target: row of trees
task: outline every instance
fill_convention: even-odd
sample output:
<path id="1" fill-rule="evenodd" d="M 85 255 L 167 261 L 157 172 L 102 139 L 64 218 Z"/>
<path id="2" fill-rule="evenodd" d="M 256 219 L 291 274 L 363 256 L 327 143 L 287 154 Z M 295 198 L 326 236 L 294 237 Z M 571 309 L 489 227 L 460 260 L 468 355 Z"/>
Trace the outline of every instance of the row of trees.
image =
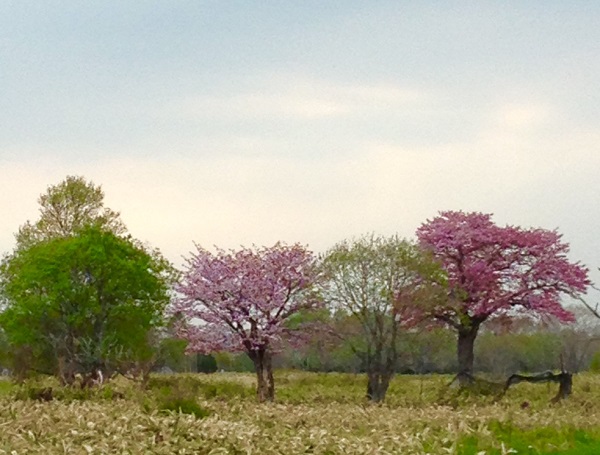
<path id="1" fill-rule="evenodd" d="M 459 378 L 464 382 L 472 378 L 475 340 L 485 321 L 507 325 L 523 312 L 558 321 L 573 321 L 573 314 L 561 305 L 560 295 L 581 296 L 589 284 L 586 268 L 567 259 L 568 246 L 555 231 L 495 225 L 488 214 L 443 212 L 417 229 L 417 241 L 371 235 L 338 243 L 319 258 L 300 244 L 211 252 L 197 245 L 182 272 L 177 272 L 159 253 L 129 236 L 117 213 L 104 207 L 102 189 L 78 177 L 69 177 L 40 197 L 41 215 L 36 223 L 27 222 L 18 232 L 16 249 L 4 258 L 0 272 L 0 286 L 3 308 L 0 324 L 15 365 L 52 371 L 69 384 L 77 373 L 88 376 L 92 371 L 123 372 L 153 364 L 156 343 L 168 320 L 179 338 L 186 340 L 188 352 L 246 352 L 257 374 L 257 393 L 260 401 L 274 399 L 273 355 L 286 347 L 302 345 L 315 338 L 329 344 L 343 339 L 368 375 L 367 396 L 376 402 L 384 399 L 391 377 L 398 370 L 400 336 L 412 330 L 445 327 L 455 330 Z"/>
<path id="2" fill-rule="evenodd" d="M 514 372 L 531 373 L 557 369 L 564 369 L 573 373 L 587 371 L 600 372 L 600 325 L 595 317 L 584 308 L 575 307 L 577 322 L 573 324 L 546 323 L 526 317 L 514 321 L 510 328 L 490 323 L 485 324 L 477 338 L 475 349 L 474 372 L 492 380 L 503 381 Z M 456 347 L 456 335 L 444 327 L 428 328 L 415 327 L 402 330 L 398 336 L 397 345 L 398 359 L 396 373 L 405 374 L 455 374 L 458 369 Z M 316 372 L 366 373 L 365 364 L 352 349 L 359 339 L 337 337 L 333 339 L 326 334 L 317 334 L 313 331 L 308 341 L 300 346 L 284 346 L 273 358 L 273 368 L 288 370 L 292 369 Z M 254 372 L 254 365 L 247 355 L 240 353 L 219 352 L 208 355 L 186 353 L 186 341 L 174 338 L 166 338 L 161 341 L 161 346 L 155 369 L 165 372 L 191 372 L 210 373 L 218 371 Z M 339 319 L 331 316 L 326 322 L 339 332 L 348 330 L 354 324 L 354 333 L 360 333 L 359 322 L 351 318 Z"/>
<path id="3" fill-rule="evenodd" d="M 235 267 L 246 262 L 268 264 L 272 250 L 287 254 L 293 250 L 280 245 L 264 250 L 212 254 L 200 248 L 192 257 L 178 290 L 183 297 L 176 300 L 173 311 L 184 316 L 180 334 L 191 342 L 191 349 L 204 352 L 217 351 L 227 347 L 214 339 L 215 323 L 225 332 L 224 340 L 234 336 L 237 349 L 244 349 L 252 359 L 256 351 L 267 358 L 278 349 L 282 338 L 290 340 L 289 327 L 300 328 L 297 324 L 286 324 L 286 319 L 294 314 L 323 305 L 341 320 L 358 321 L 358 325 L 349 325 L 347 330 L 338 323 L 332 335 L 356 340 L 350 344 L 368 374 L 367 396 L 376 402 L 382 400 L 397 366 L 398 356 L 397 342 L 400 331 L 418 326 L 444 325 L 456 331 L 458 376 L 462 384 L 472 380 L 475 340 L 483 323 L 493 318 L 509 324 L 515 315 L 522 311 L 564 322 L 573 321 L 573 314 L 561 305 L 560 294 L 579 295 L 588 287 L 587 269 L 567 259 L 568 246 L 555 231 L 496 226 L 489 215 L 476 213 L 444 212 L 421 226 L 417 232 L 418 243 L 413 243 L 394 237 L 388 238 L 369 236 L 339 243 L 318 260 L 303 252 L 302 261 L 293 265 L 299 274 L 295 280 L 274 280 L 270 273 L 248 274 Z M 262 368 L 272 382 L 271 361 L 265 363 L 255 362 L 259 383 L 259 398 L 273 399 L 273 386 L 271 382 L 261 391 Z M 321 299 L 307 298 L 306 293 L 316 291 Z M 206 321 L 205 325 L 189 324 L 192 320 Z M 215 265 L 221 268 L 219 273 L 214 272 Z M 312 323 L 312 332 L 319 329 Z"/>
<path id="4" fill-rule="evenodd" d="M 505 378 L 516 372 L 536 372 L 564 368 L 572 373 L 591 369 L 596 371 L 600 365 L 600 325 L 595 317 L 584 308 L 576 306 L 575 311 L 577 323 L 567 325 L 533 319 L 525 315 L 514 317 L 508 327 L 502 320 L 490 321 L 483 326 L 477 338 L 474 353 L 474 371 L 496 379 Z M 398 361 L 396 371 L 406 374 L 451 373 L 458 372 L 456 335 L 443 327 L 418 326 L 411 328 L 405 327 L 398 335 L 397 343 Z M 364 372 L 366 368 L 362 359 L 354 354 L 352 344 L 361 343 L 361 338 L 328 340 L 318 336 L 312 336 L 310 342 L 297 349 L 284 348 L 277 356 L 276 367 L 295 368 L 321 372 L 336 371 L 354 373 Z M 349 331 L 353 324 L 355 333 L 360 333 L 359 322 L 351 317 L 340 318 L 332 315 L 327 322 L 340 333 Z M 216 356 L 219 368 L 227 369 L 244 368 L 243 360 L 236 357 L 231 359 Z"/>

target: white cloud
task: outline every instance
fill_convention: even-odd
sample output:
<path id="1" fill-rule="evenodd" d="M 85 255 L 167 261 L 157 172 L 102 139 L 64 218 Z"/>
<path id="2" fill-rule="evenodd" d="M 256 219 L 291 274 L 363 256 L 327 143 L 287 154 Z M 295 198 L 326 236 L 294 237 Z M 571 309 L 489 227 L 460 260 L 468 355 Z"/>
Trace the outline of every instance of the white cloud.
<path id="1" fill-rule="evenodd" d="M 240 92 L 217 95 L 206 94 L 188 95 L 174 101 L 158 114 L 191 119 L 202 119 L 222 116 L 228 118 L 285 118 L 305 120 L 315 120 L 332 117 L 340 117 L 396 107 L 413 105 L 426 99 L 426 95 L 418 90 L 394 85 L 359 85 L 335 84 L 312 78 L 303 78 L 292 75 L 276 75 L 266 77 L 256 82 L 254 87 Z"/>
<path id="2" fill-rule="evenodd" d="M 532 104 L 509 103 L 498 107 L 496 122 L 499 126 L 513 130 L 528 129 L 541 126 L 553 120 L 553 112 L 552 107 Z"/>
<path id="3" fill-rule="evenodd" d="M 2 222 L 0 246 L 6 252 L 12 245 L 12 235 L 25 220 L 37 218 L 37 198 L 48 185 L 57 183 L 70 174 L 82 175 L 104 187 L 107 206 L 120 211 L 132 234 L 160 248 L 174 261 L 191 250 L 193 240 L 209 248 L 213 244 L 226 248 L 254 244 L 271 244 L 279 240 L 306 243 L 319 252 L 340 240 L 370 231 L 411 236 L 420 223 L 444 209 L 477 210 L 496 213 L 497 222 L 560 228 L 575 246 L 579 237 L 591 241 L 585 226 L 573 220 L 572 208 L 580 201 L 598 201 L 596 169 L 600 168 L 599 135 L 593 132 L 578 132 L 575 138 L 534 140 L 526 133 L 507 139 L 501 123 L 487 126 L 469 142 L 428 147 L 376 142 L 360 144 L 346 153 L 313 157 L 278 154 L 218 154 L 189 159 L 175 155 L 142 156 L 138 151 L 120 149 L 109 158 L 77 163 L 55 160 L 6 161 L 0 171 L 2 187 L 0 202 L 6 209 Z M 587 207 L 578 219 L 598 224 L 595 207 Z M 592 261 L 591 252 L 584 261 Z"/>

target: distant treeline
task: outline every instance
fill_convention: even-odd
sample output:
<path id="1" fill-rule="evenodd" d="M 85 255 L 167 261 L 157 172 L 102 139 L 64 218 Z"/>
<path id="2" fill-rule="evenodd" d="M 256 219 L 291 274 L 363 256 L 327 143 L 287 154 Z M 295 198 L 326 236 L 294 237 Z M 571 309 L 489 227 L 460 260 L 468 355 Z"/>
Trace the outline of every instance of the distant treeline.
<path id="1" fill-rule="evenodd" d="M 515 372 L 537 372 L 552 369 L 564 369 L 574 372 L 593 371 L 600 372 L 600 336 L 582 327 L 536 327 L 527 331 L 496 333 L 490 330 L 484 331 L 477 340 L 475 368 L 476 372 L 504 378 Z M 447 330 L 439 328 L 434 330 L 404 333 L 399 341 L 400 361 L 396 372 L 402 374 L 429 374 L 433 373 L 448 374 L 455 373 L 457 369 L 455 334 Z M 336 344 L 315 338 L 304 347 L 284 349 L 273 358 L 275 368 L 323 372 L 365 373 L 365 369 L 348 344 L 341 342 Z M 156 370 L 179 372 L 203 372 L 226 371 L 249 372 L 254 371 L 253 363 L 246 354 L 219 353 L 209 356 L 199 354 L 185 355 L 185 341 L 168 338 L 162 342 L 161 356 L 156 365 Z M 583 311 L 579 318 L 586 317 Z"/>

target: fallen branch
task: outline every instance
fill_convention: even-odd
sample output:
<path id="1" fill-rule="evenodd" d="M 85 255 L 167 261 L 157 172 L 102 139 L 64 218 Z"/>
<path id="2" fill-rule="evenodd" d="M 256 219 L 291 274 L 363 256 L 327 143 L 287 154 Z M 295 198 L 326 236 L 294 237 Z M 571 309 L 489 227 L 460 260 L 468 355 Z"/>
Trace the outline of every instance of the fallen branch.
<path id="1" fill-rule="evenodd" d="M 572 373 L 564 371 L 558 374 L 555 374 L 550 371 L 530 376 L 514 374 L 507 379 L 504 391 L 505 393 L 510 386 L 522 382 L 538 383 L 545 382 L 554 382 L 559 383 L 559 389 L 557 394 L 551 401 L 555 403 L 562 399 L 566 399 L 572 392 Z"/>

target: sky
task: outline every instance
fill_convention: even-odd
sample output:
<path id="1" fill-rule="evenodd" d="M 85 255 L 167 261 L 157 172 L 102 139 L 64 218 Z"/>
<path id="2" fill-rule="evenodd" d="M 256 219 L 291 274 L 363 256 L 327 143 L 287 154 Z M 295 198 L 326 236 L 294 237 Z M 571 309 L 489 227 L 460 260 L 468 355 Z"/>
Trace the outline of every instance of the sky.
<path id="1" fill-rule="evenodd" d="M 69 175 L 80 175 L 104 188 L 106 205 L 120 212 L 132 235 L 157 247 L 177 265 L 197 244 L 227 248 L 300 242 L 320 254 L 340 241 L 368 233 L 414 238 L 415 229 L 442 210 L 493 212 L 496 223 L 557 229 L 571 246 L 571 257 L 591 267 L 593 280 L 600 281 L 600 36 L 600 1 L 409 2 L 405 1 L 284 1 L 150 0 L 146 1 L 2 0 L 0 12 L 0 253 L 12 250 L 17 227 L 38 217 L 37 197 Z"/>

